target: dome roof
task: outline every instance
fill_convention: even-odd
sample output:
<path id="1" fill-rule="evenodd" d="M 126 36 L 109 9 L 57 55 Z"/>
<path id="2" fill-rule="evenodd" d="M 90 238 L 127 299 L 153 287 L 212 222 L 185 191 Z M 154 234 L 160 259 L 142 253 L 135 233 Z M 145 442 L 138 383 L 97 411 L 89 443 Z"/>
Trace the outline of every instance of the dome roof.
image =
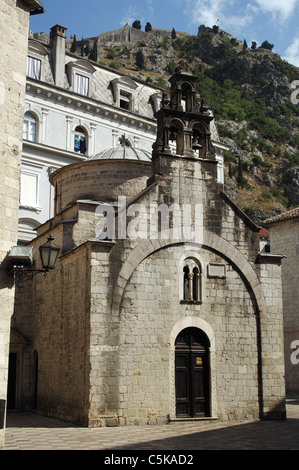
<path id="1" fill-rule="evenodd" d="M 120 140 L 120 144 L 116 147 L 111 148 L 104 150 L 98 154 L 89 158 L 88 160 L 109 160 L 113 159 L 128 160 L 134 160 L 151 162 L 151 153 L 145 150 L 133 147 L 131 145 L 127 139 L 123 136 Z"/>
<path id="2" fill-rule="evenodd" d="M 89 158 L 88 160 L 97 160 L 116 159 L 137 160 L 142 161 L 146 161 L 151 162 L 151 153 L 147 151 L 140 149 L 132 147 L 124 147 L 118 146 L 120 147 L 110 148 L 105 150 L 94 156 Z"/>

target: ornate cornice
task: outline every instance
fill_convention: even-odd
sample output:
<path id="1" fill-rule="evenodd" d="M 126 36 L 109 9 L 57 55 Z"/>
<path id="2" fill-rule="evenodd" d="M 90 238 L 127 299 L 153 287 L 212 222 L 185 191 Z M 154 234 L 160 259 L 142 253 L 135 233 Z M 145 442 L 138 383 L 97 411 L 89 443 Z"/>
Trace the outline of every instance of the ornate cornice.
<path id="1" fill-rule="evenodd" d="M 87 97 L 82 96 L 74 92 L 67 90 L 39 81 L 27 78 L 26 87 L 26 92 L 35 95 L 39 96 L 46 100 L 63 103 L 74 109 L 83 109 L 88 112 L 94 117 L 102 115 L 113 120 L 125 123 L 136 128 L 143 128 L 149 131 L 156 132 L 156 120 L 153 118 L 149 118 L 130 111 L 124 110 L 115 106 Z"/>

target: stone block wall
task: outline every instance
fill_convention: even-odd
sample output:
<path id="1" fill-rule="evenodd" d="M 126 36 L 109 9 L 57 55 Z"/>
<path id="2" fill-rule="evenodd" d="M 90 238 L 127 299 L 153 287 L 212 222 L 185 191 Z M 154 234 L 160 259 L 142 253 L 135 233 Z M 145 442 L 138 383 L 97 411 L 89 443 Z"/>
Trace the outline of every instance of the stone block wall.
<path id="1" fill-rule="evenodd" d="M 299 392 L 299 367 L 298 360 L 299 354 L 297 353 L 299 342 L 299 305 L 298 286 L 299 264 L 299 251 L 296 247 L 295 233 L 299 233 L 299 221 L 296 219 L 285 221 L 272 225 L 270 229 L 271 251 L 282 254 L 286 257 L 282 259 L 282 285 L 283 299 L 284 321 L 284 339 L 285 357 L 286 379 L 286 387 L 288 392 Z M 296 347 L 292 347 L 293 341 L 297 342 Z"/>
<path id="2" fill-rule="evenodd" d="M 80 199 L 90 199 L 96 201 L 117 201 L 118 196 L 126 196 L 130 200 L 145 188 L 147 180 L 152 173 L 150 163 L 123 161 L 106 162 L 92 161 L 87 164 L 76 164 L 57 172 L 52 175 L 51 180 L 54 187 L 57 187 L 56 204 L 56 213 L 62 211 L 75 202 Z"/>
<path id="3" fill-rule="evenodd" d="M 174 360 L 174 331 L 179 332 L 185 325 L 206 328 L 214 340 L 211 350 L 211 414 L 223 420 L 242 420 L 272 417 L 285 418 L 284 393 L 284 373 L 280 261 L 263 260 L 263 264 L 256 264 L 259 244 L 258 233 L 251 230 L 224 201 L 211 184 L 206 184 L 195 167 L 193 178 L 184 178 L 184 171 L 192 175 L 192 163 L 187 163 L 179 178 L 172 175 L 169 186 L 162 179 L 156 188 L 143 195 L 140 202 L 148 206 L 152 202 L 178 202 L 194 205 L 197 201 L 203 204 L 203 232 L 201 242 L 192 244 L 161 240 L 126 240 L 115 245 L 106 264 L 109 274 L 103 269 L 101 276 L 92 276 L 104 300 L 95 301 L 98 323 L 95 327 L 91 347 L 97 349 L 99 341 L 105 354 L 104 369 L 106 376 L 99 406 L 97 393 L 92 393 L 90 425 L 159 423 L 175 417 Z M 202 302 L 197 304 L 181 302 L 182 259 L 191 255 L 199 260 L 202 270 Z M 209 264 L 224 265 L 225 276 L 208 277 Z M 99 380 L 101 372 L 92 367 L 91 386 Z M 94 266 L 101 271 L 99 259 L 95 255 Z M 93 359 L 97 364 L 102 361 L 98 355 Z M 216 209 L 214 219 L 210 208 Z M 111 294 L 111 283 L 115 287 Z"/>
<path id="4" fill-rule="evenodd" d="M 14 290 L 11 278 L 7 277 L 5 259 L 8 253 L 17 240 L 20 170 L 25 86 L 27 51 L 27 42 L 29 18 L 29 10 L 22 1 L 4 0 L 0 6 L 0 27 L 1 31 L 0 44 L 1 48 L 0 67 L 0 95 L 1 115 L 3 126 L 0 138 L 0 171 L 1 177 L 0 200 L 1 209 L 0 216 L 0 227 L 1 237 L 0 254 L 1 264 L 0 275 L 2 312 L 0 323 L 0 399 L 6 401 L 8 360 L 10 332 L 10 320 L 13 312 Z M 1 423 L 0 434 L 0 449 L 2 448 L 4 436 L 3 423 Z"/>
<path id="5" fill-rule="evenodd" d="M 37 274 L 32 282 L 26 286 L 27 294 L 22 306 L 16 305 L 17 310 L 23 308 L 23 315 L 14 320 L 14 326 L 25 334 L 30 343 L 31 357 L 36 350 L 38 357 L 38 397 L 36 409 L 39 413 L 82 424 L 86 424 L 86 417 L 88 412 L 87 401 L 89 385 L 89 341 L 90 329 L 89 314 L 90 294 L 89 283 L 90 277 L 88 248 L 83 246 L 74 254 L 67 255 L 59 260 L 54 271 L 49 273 L 45 279 L 42 274 Z M 25 326 L 31 324 L 31 329 Z"/>
<path id="6" fill-rule="evenodd" d="M 126 287 L 120 315 L 119 368 L 125 375 L 120 377 L 120 422 L 124 424 L 140 424 L 166 422 L 169 417 L 175 418 L 174 359 L 174 340 L 172 332 L 176 325 L 188 318 L 191 325 L 196 326 L 200 321 L 209 324 L 216 338 L 214 355 L 216 383 L 211 391 L 212 406 L 219 419 L 253 419 L 259 416 L 258 402 L 257 333 L 255 313 L 249 294 L 240 277 L 231 266 L 210 251 L 185 245 L 177 247 L 169 247 L 155 253 L 142 262 L 134 272 Z M 201 261 L 202 269 L 202 303 L 199 305 L 183 303 L 179 277 L 183 276 L 181 258 L 191 253 Z M 227 275 L 225 279 L 209 279 L 207 273 L 208 263 L 225 263 Z"/>

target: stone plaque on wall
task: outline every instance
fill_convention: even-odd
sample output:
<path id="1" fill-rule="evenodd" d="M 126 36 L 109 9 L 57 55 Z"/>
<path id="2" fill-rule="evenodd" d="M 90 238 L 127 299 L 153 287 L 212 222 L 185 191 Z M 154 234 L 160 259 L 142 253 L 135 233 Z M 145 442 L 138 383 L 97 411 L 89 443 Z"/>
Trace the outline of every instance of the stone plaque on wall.
<path id="1" fill-rule="evenodd" d="M 213 278 L 225 278 L 226 276 L 226 266 L 225 264 L 215 263 L 211 263 L 209 264 L 208 265 L 208 277 Z"/>

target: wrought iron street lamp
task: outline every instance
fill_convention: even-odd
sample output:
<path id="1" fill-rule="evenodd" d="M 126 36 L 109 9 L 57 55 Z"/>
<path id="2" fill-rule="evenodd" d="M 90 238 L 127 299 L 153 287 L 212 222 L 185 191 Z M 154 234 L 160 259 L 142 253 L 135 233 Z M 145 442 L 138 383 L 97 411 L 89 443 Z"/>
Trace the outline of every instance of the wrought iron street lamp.
<path id="1" fill-rule="evenodd" d="M 56 246 L 53 242 L 54 239 L 51 234 L 48 239 L 46 243 L 40 246 L 39 251 L 40 251 L 40 255 L 43 268 L 44 271 L 47 272 L 54 269 L 55 265 L 60 249 L 60 248 Z"/>
<path id="2" fill-rule="evenodd" d="M 60 248 L 53 243 L 54 238 L 53 238 L 52 233 L 48 238 L 47 242 L 40 246 L 39 249 L 42 266 L 42 269 L 32 269 L 32 259 L 30 253 L 32 253 L 32 247 L 15 247 L 15 250 L 13 249 L 10 254 L 10 258 L 13 262 L 13 268 L 9 271 L 14 274 L 16 282 L 18 283 L 33 279 L 34 276 L 39 273 L 43 273 L 45 277 L 49 271 L 54 269 L 55 265 L 60 249 Z"/>

